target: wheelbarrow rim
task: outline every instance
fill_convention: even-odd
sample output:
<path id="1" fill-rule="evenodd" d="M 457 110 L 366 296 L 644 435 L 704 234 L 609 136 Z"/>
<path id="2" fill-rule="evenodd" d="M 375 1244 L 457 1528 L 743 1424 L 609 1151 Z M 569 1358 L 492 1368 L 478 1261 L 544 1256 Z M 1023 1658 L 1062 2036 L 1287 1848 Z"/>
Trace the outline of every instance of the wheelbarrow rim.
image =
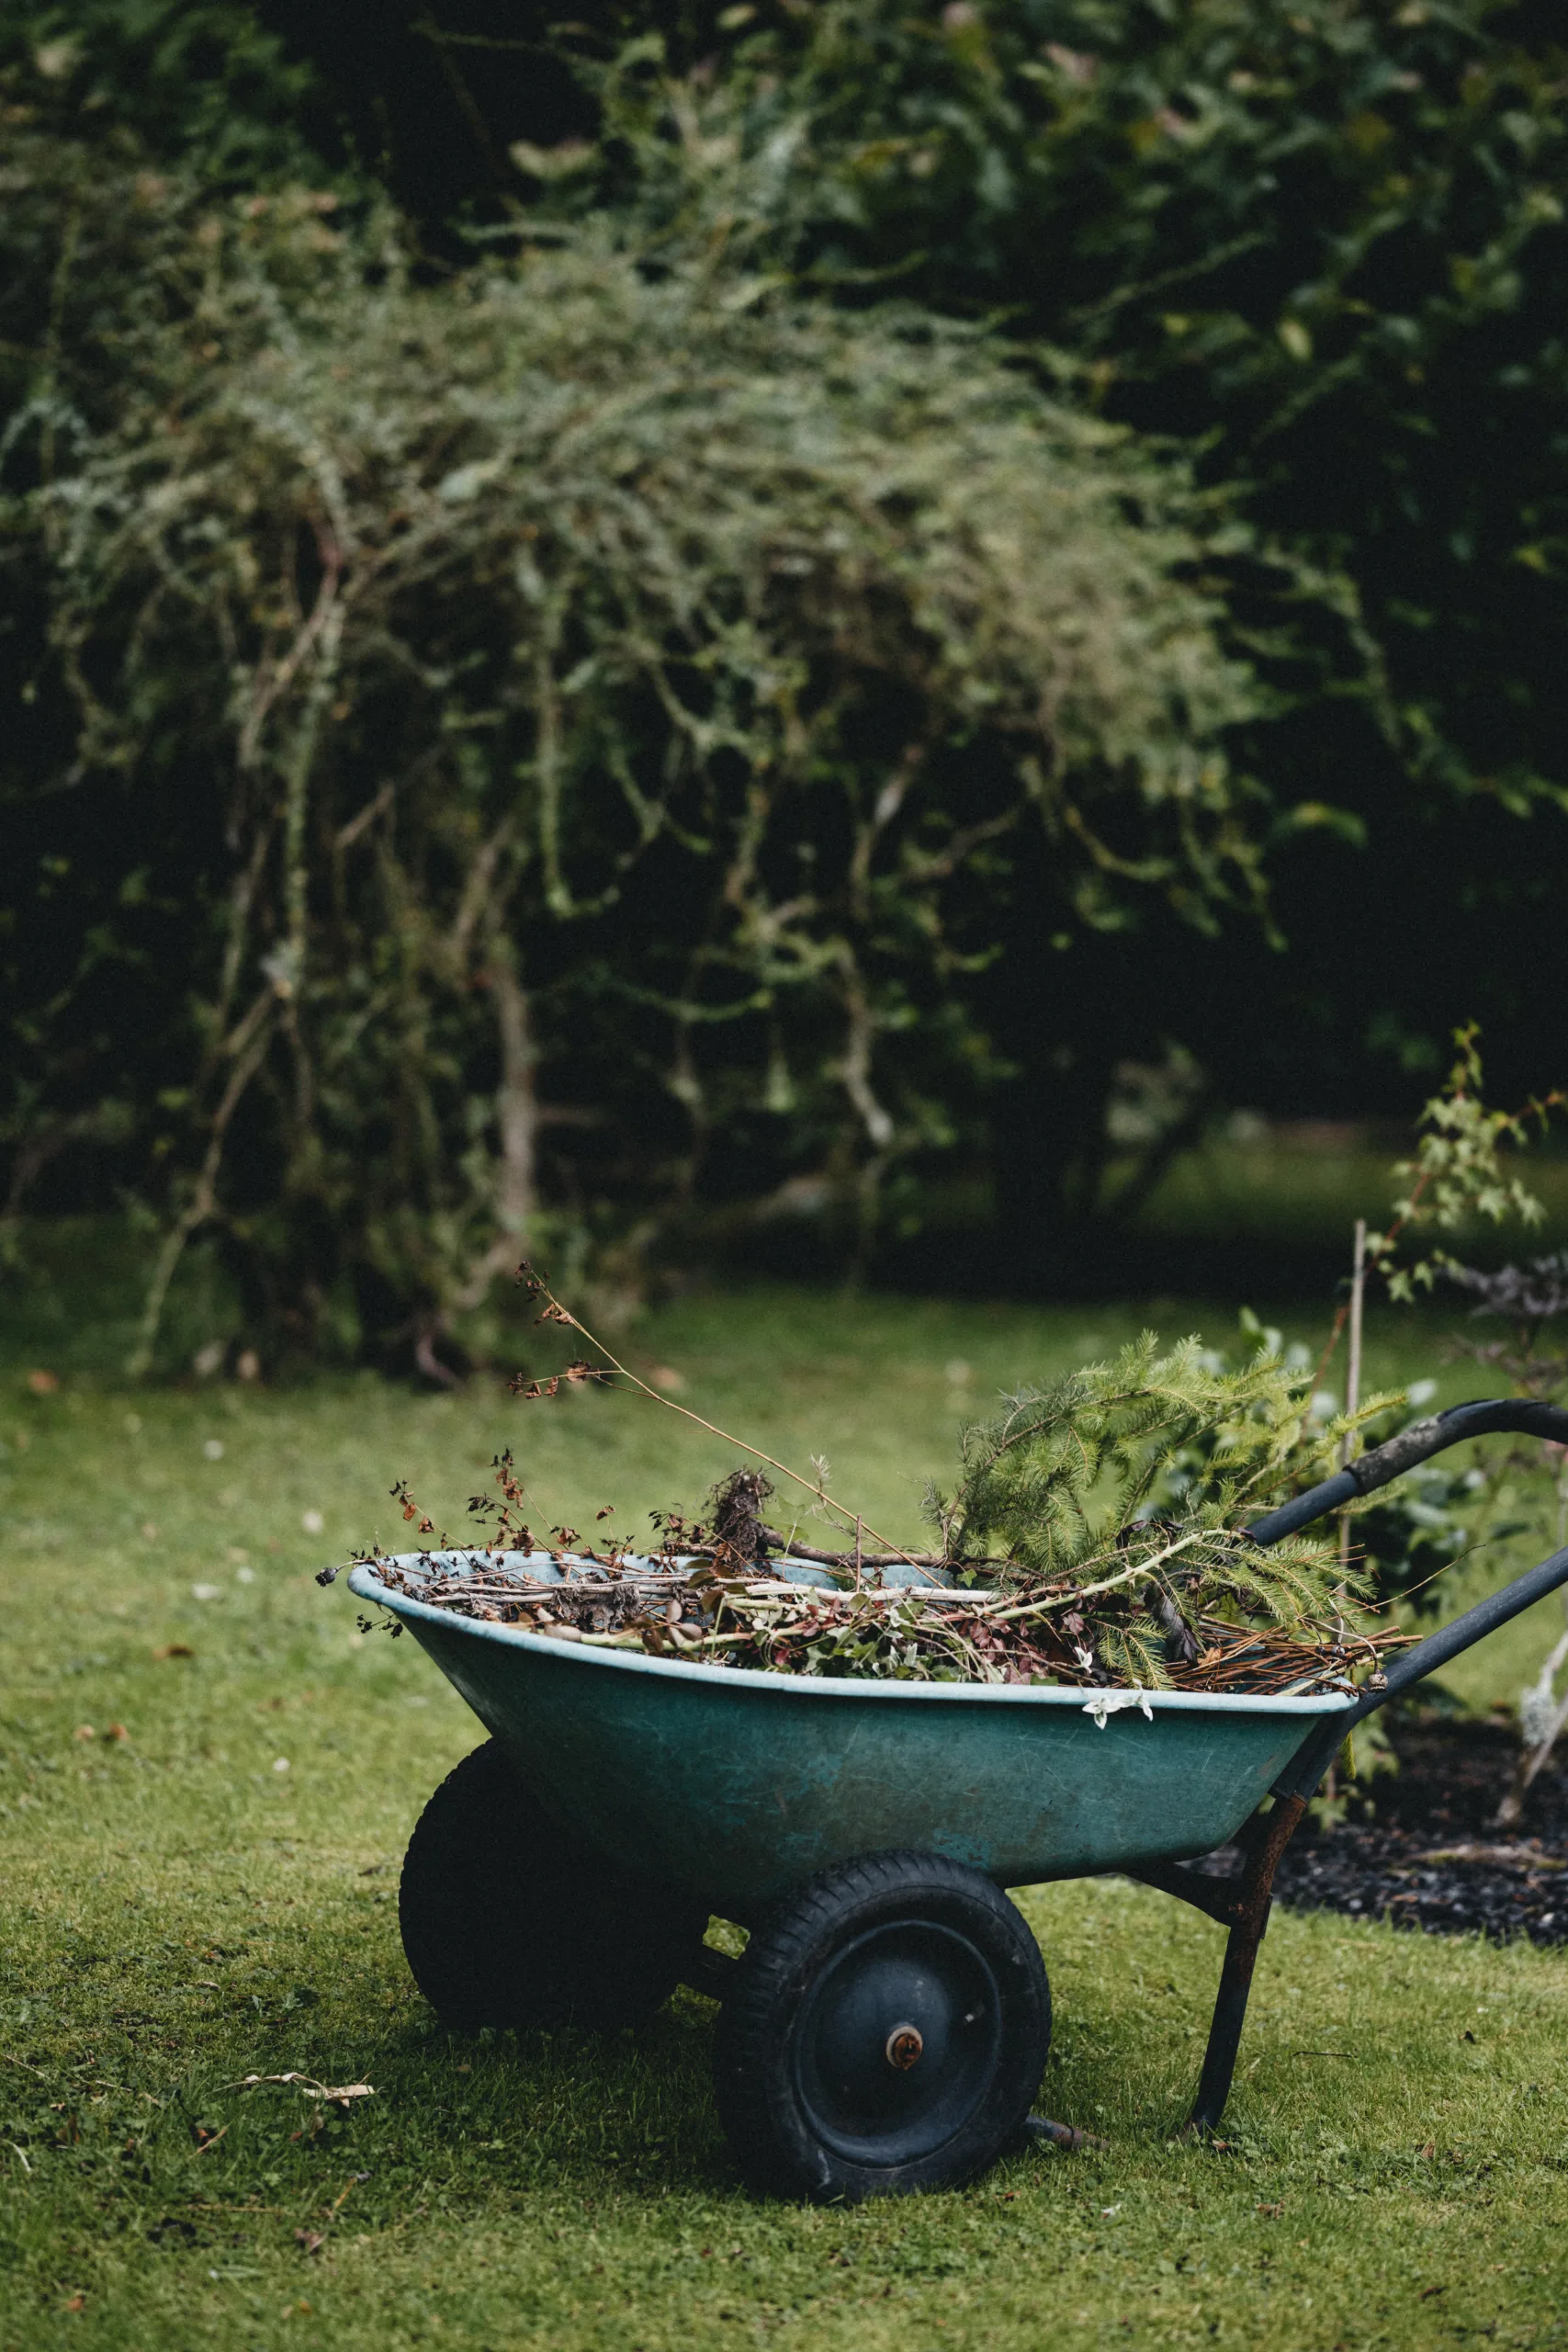
<path id="1" fill-rule="evenodd" d="M 386 1587 L 368 1563 L 355 1565 L 347 1583 L 356 1597 L 385 1608 L 404 1620 L 543 1656 L 574 1668 L 599 1668 L 813 1701 L 904 1704 L 1021 1705 L 1091 1710 L 1093 1699 L 1083 1688 L 820 1677 L 773 1672 L 765 1669 L 661 1657 L 570 1643 L 513 1625 L 469 1618 Z M 1359 1702 L 1357 1691 L 1296 1696 L 1149 1690 L 1138 1691 L 1139 1702 L 1158 1712 L 1275 1713 L 1311 1719 L 1351 1709 Z M 479 1561 L 483 1555 L 448 1552 L 398 1555 L 379 1564 L 388 1567 L 423 1570 L 435 1563 Z"/>

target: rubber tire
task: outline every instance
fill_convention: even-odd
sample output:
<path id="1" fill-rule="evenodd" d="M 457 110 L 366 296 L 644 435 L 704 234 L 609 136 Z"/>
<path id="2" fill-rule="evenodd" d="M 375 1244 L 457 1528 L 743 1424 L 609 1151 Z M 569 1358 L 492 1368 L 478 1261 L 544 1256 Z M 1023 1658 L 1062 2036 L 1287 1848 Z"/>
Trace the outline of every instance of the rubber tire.
<path id="1" fill-rule="evenodd" d="M 634 1878 L 581 1848 L 540 1814 L 498 1742 L 491 1740 L 466 1757 L 431 1798 L 411 1837 L 398 1895 L 403 1948 L 415 1983 L 446 2025 L 457 2030 L 570 2023 L 601 2028 L 640 2021 L 659 2007 L 691 1967 L 708 1922 L 707 1905 L 667 1886 Z"/>
<path id="2" fill-rule="evenodd" d="M 1013 1903 L 983 1874 L 939 1856 L 895 1849 L 860 1857 L 820 1872 L 754 1932 L 726 1988 L 716 2041 L 716 2094 L 722 2124 L 746 2185 L 755 2192 L 810 2201 L 846 2201 L 960 2186 L 987 2169 L 1020 2132 L 1038 2088 L 1050 2047 L 1051 2007 L 1046 1972 L 1035 1939 Z M 909 1934 L 934 1934 L 975 1953 L 996 1990 L 997 2019 L 972 2086 L 961 2082 L 954 2096 L 965 2105 L 949 2136 L 912 2155 L 867 2161 L 837 2143 L 809 2103 L 813 2060 L 807 2044 L 825 2032 L 813 1999 L 842 1964 L 864 1970 Z M 857 1980 L 848 1976 L 840 2013 L 848 2016 Z M 947 2117 L 932 2108 L 928 2129 L 946 2130 Z"/>

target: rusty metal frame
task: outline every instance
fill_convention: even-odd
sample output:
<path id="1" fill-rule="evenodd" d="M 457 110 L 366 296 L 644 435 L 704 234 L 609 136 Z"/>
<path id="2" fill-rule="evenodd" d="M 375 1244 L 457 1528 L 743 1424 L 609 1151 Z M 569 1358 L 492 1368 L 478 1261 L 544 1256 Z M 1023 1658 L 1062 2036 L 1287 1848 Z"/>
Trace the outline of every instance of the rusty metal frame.
<path id="1" fill-rule="evenodd" d="M 1128 1874 L 1195 1907 L 1229 1929 L 1199 2088 L 1183 2135 L 1195 2136 L 1217 2130 L 1233 2080 L 1257 1958 L 1271 1912 L 1273 1878 L 1280 1857 L 1305 1813 L 1307 1799 L 1300 1794 L 1277 1798 L 1269 1810 L 1254 1815 L 1237 1841 L 1243 1857 L 1240 1868 L 1223 1877 L 1179 1864 L 1157 1865 Z"/>

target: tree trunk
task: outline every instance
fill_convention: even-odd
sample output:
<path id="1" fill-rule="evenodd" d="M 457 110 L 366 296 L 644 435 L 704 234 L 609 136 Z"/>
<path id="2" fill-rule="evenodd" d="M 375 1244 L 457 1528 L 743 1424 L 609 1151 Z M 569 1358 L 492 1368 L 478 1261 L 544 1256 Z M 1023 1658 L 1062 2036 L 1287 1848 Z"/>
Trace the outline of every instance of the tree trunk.
<path id="1" fill-rule="evenodd" d="M 527 994 L 517 977 L 509 947 L 498 940 L 485 973 L 495 1008 L 501 1073 L 495 1099 L 499 1148 L 494 1202 L 499 1230 L 451 1301 L 450 1312 L 468 1312 L 480 1304 L 495 1276 L 514 1263 L 525 1250 L 528 1227 L 535 1210 L 539 1115 L 536 1083 L 537 1054 L 532 1035 Z"/>

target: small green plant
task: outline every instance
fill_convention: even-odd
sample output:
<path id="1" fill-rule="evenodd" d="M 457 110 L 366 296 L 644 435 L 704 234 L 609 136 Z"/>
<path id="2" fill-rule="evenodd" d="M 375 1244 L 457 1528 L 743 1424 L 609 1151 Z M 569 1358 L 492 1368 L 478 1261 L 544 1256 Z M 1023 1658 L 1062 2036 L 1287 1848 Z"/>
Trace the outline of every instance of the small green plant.
<path id="1" fill-rule="evenodd" d="M 1514 1395 L 1539 1402 L 1561 1402 L 1568 1384 L 1568 1252 L 1559 1251 L 1489 1272 L 1466 1264 L 1442 1246 L 1403 1260 L 1398 1253 L 1402 1235 L 1456 1234 L 1477 1221 L 1540 1226 L 1543 1205 L 1504 1156 L 1544 1134 L 1568 1098 L 1556 1089 L 1511 1114 L 1486 1106 L 1477 1023 L 1455 1031 L 1456 1057 L 1444 1089 L 1423 1106 L 1416 1153 L 1393 1171 L 1405 1184 L 1388 1231 L 1366 1237 L 1367 1270 L 1382 1275 L 1390 1299 L 1408 1305 L 1443 1282 L 1470 1295 L 1472 1317 L 1506 1326 L 1503 1337 L 1450 1336 L 1446 1351 L 1505 1374 Z M 1541 1450 L 1517 1442 L 1465 1464 L 1434 1464 L 1384 1494 L 1353 1521 L 1355 1540 L 1373 1590 L 1418 1612 L 1442 1607 L 1438 1579 L 1467 1553 L 1531 1532 L 1541 1537 L 1552 1517 L 1559 1545 L 1568 1532 L 1568 1460 L 1557 1447 L 1545 1449 L 1555 1495 L 1544 1512 L 1518 1497 L 1541 1494 Z M 1517 1702 L 1522 1748 L 1517 1771 L 1497 1815 L 1498 1826 L 1517 1826 L 1527 1792 L 1568 1721 L 1568 1697 L 1558 1699 L 1555 1679 L 1568 1661 L 1568 1636 L 1562 1637 Z"/>
<path id="2" fill-rule="evenodd" d="M 1547 1352 L 1551 1318 L 1568 1306 L 1561 1263 L 1552 1258 L 1488 1274 L 1462 1263 L 1437 1237 L 1458 1235 L 1480 1221 L 1538 1226 L 1545 1209 L 1505 1156 L 1543 1132 L 1566 1098 L 1557 1090 L 1508 1113 L 1486 1105 L 1477 1023 L 1454 1032 L 1455 1058 L 1444 1087 L 1422 1109 L 1416 1153 L 1391 1171 L 1403 1188 L 1388 1228 L 1365 1237 L 1365 1274 L 1382 1279 L 1391 1301 L 1409 1306 L 1444 1282 L 1468 1291 L 1477 1300 L 1476 1316 L 1506 1316 L 1514 1326 L 1511 1342 L 1450 1338 L 1447 1352 L 1505 1370 L 1516 1394 L 1548 1401 L 1568 1374 L 1568 1359 Z M 1539 1468 L 1539 1455 L 1515 1446 L 1506 1452 L 1429 1464 L 1354 1514 L 1353 1538 L 1378 1598 L 1424 1611 L 1439 1610 L 1447 1594 L 1437 1584 L 1446 1568 L 1483 1541 L 1493 1545 L 1525 1531 L 1529 1519 L 1495 1520 L 1494 1513 L 1512 1476 Z M 1329 1346 L 1337 1345 L 1348 1311 L 1342 1307 Z M 1411 1402 L 1424 1402 L 1429 1388 L 1411 1390 Z"/>
<path id="3" fill-rule="evenodd" d="M 1391 1300 L 1411 1304 L 1418 1289 L 1430 1293 L 1440 1276 L 1463 1272 L 1450 1252 L 1438 1247 L 1402 1262 L 1395 1250 L 1402 1236 L 1425 1228 L 1450 1235 L 1482 1218 L 1496 1226 L 1514 1216 L 1528 1227 L 1540 1225 L 1545 1214 L 1542 1204 L 1504 1160 L 1506 1148 L 1526 1146 L 1533 1125 L 1541 1133 L 1568 1099 L 1556 1090 L 1513 1113 L 1488 1108 L 1483 1102 L 1479 1024 L 1471 1023 L 1454 1032 L 1456 1056 L 1444 1090 L 1426 1102 L 1418 1121 L 1419 1138 L 1415 1158 L 1396 1163 L 1392 1173 L 1407 1187 L 1394 1204 L 1395 1218 L 1386 1232 L 1368 1233 L 1366 1245 L 1368 1267 L 1383 1277 Z"/>

